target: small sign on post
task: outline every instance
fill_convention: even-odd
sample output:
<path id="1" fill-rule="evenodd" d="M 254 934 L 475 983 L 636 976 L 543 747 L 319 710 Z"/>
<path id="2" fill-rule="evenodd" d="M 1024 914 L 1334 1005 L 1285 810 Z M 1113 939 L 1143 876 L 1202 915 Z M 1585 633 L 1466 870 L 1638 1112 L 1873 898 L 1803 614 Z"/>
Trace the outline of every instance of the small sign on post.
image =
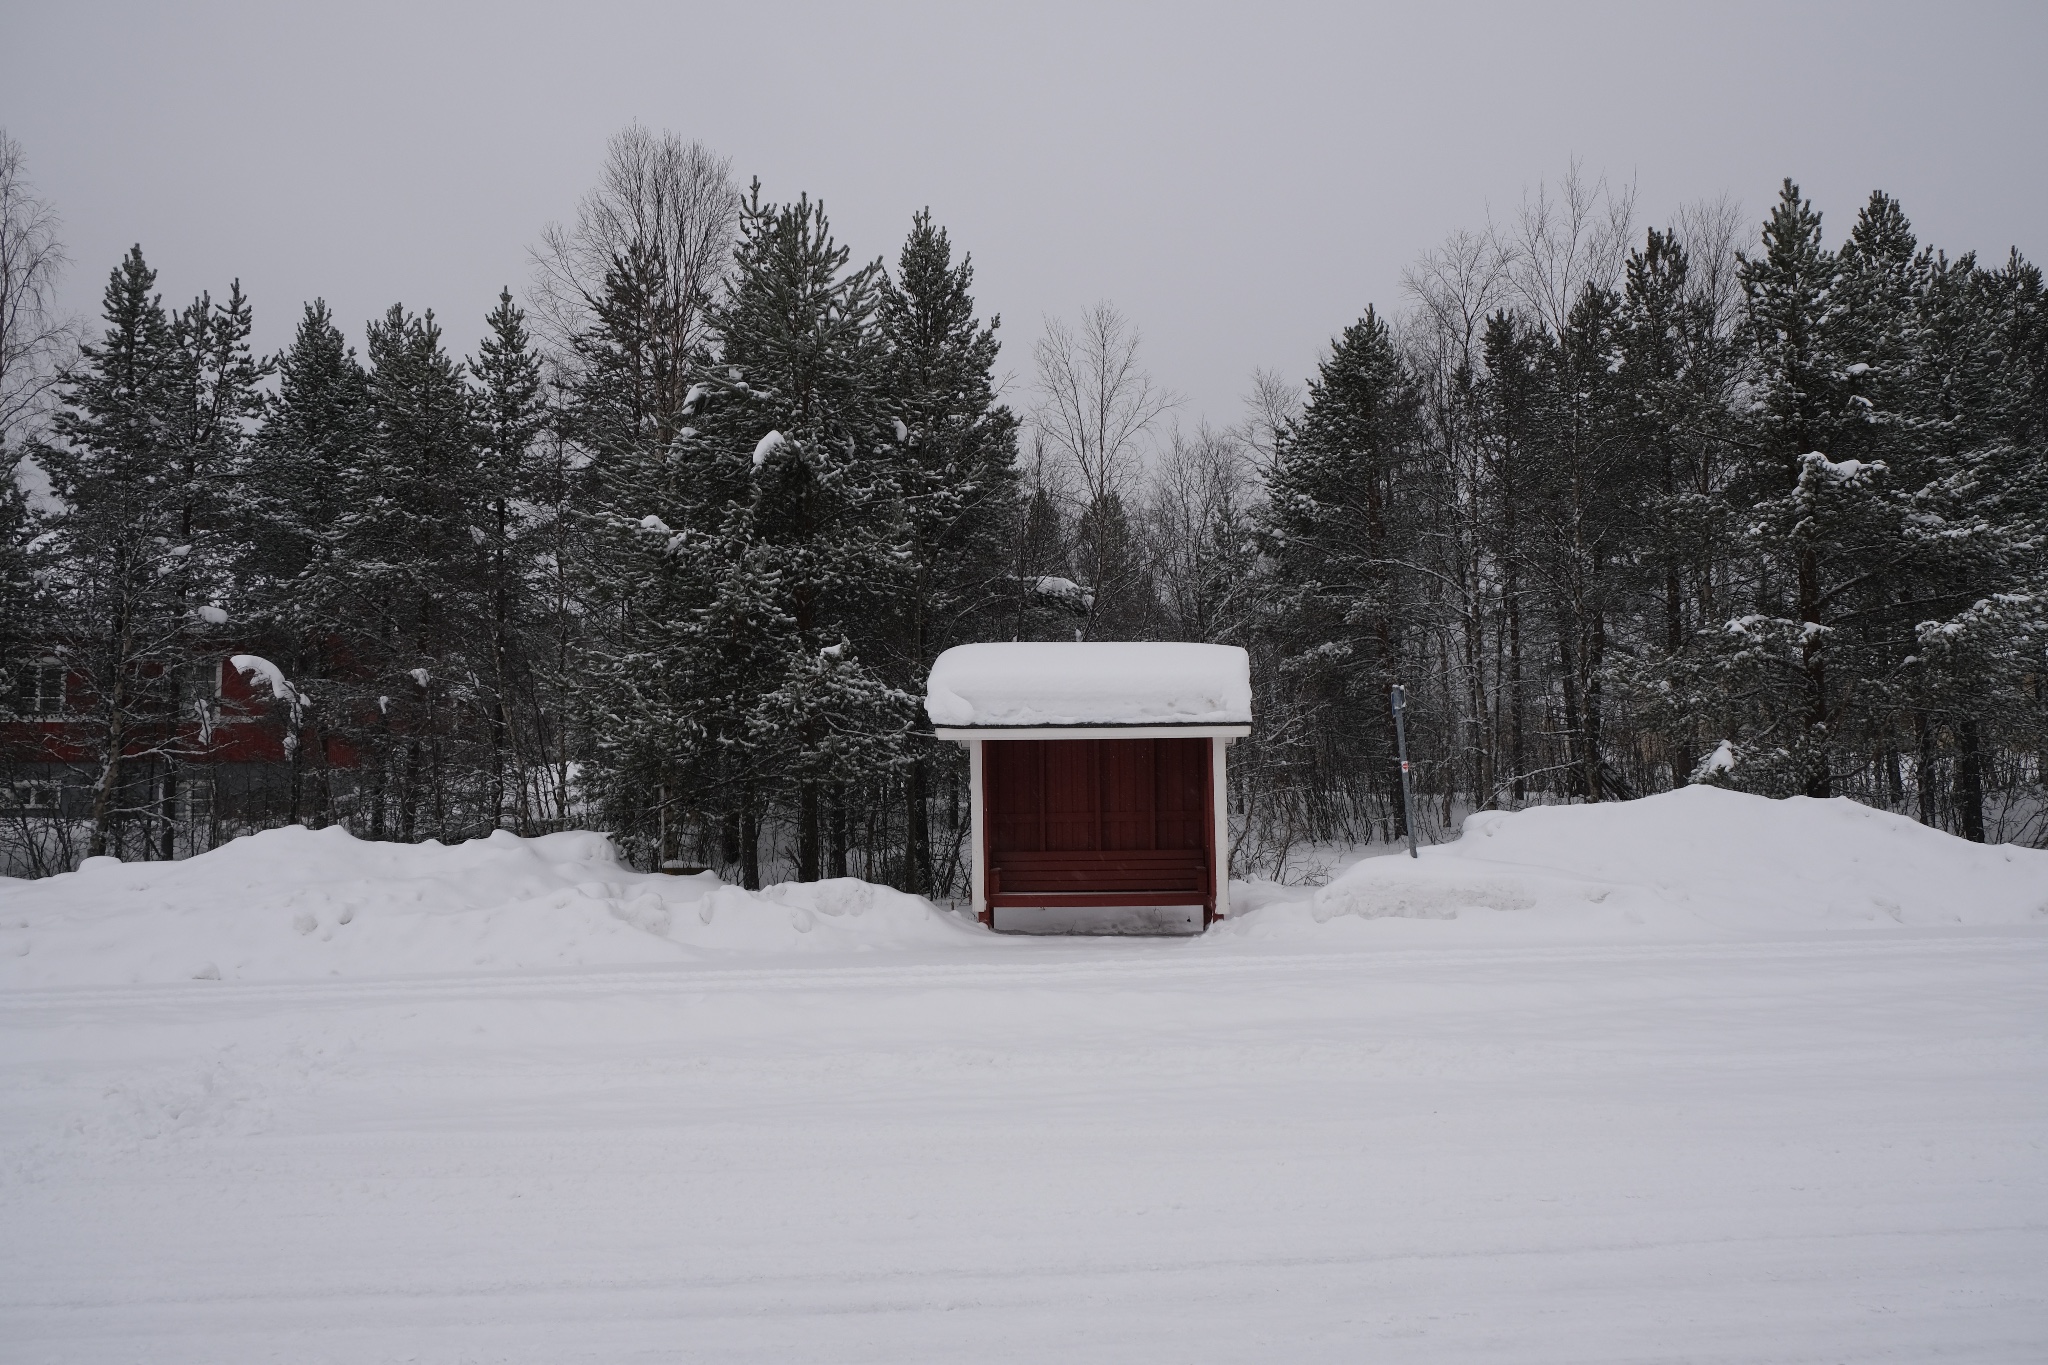
<path id="1" fill-rule="evenodd" d="M 1411 858 L 1419 858 L 1414 823 L 1410 765 L 1406 752 L 1404 715 L 1405 711 L 1405 688 L 1398 683 L 1391 687 L 1391 706 L 1396 728 L 1404 809 L 1404 820 Z"/>

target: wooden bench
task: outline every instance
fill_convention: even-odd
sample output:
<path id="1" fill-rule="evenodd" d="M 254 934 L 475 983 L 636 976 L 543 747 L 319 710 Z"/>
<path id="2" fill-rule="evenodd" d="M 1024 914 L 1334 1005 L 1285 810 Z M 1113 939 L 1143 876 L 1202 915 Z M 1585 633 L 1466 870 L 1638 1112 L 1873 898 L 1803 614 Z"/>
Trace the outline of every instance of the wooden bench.
<path id="1" fill-rule="evenodd" d="M 988 895 L 990 906 L 1132 906 L 1209 904 L 1210 891 L 1207 861 L 1202 849 L 992 853 Z"/>

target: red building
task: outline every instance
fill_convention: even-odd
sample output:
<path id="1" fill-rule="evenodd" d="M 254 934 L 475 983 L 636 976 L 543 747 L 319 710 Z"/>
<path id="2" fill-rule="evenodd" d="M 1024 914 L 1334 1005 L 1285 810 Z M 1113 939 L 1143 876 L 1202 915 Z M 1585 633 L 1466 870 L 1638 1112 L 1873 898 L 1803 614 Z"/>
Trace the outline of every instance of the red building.
<path id="1" fill-rule="evenodd" d="M 357 756 L 347 743 L 291 721 L 291 709 L 233 661 L 240 656 L 225 653 L 179 681 L 160 669 L 142 676 L 123 727 L 118 808 L 149 821 L 192 827 L 274 806 L 286 795 L 294 772 L 313 766 L 353 770 Z M 48 656 L 18 672 L 7 714 L 0 721 L 0 763 L 8 785 L 0 816 L 12 816 L 17 844 L 26 818 L 65 822 L 89 819 L 106 768 L 110 721 L 88 678 Z"/>

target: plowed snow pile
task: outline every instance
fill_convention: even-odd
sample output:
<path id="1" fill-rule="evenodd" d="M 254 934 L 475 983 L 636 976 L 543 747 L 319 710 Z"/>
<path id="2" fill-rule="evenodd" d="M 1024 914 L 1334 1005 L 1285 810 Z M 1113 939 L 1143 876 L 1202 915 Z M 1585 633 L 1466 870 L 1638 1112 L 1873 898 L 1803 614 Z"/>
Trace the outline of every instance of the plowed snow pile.
<path id="1" fill-rule="evenodd" d="M 713 876 L 677 877 L 640 873 L 623 866 L 605 836 L 577 831 L 524 839 L 505 832 L 460 845 L 372 843 L 335 828 L 313 831 L 297 826 L 257 833 L 180 863 L 90 861 L 79 871 L 38 881 L 0 880 L 0 986 L 45 986 L 206 979 L 286 979 L 675 962 L 720 949 L 783 952 L 944 943 L 973 938 L 974 928 L 915 897 L 852 879 L 772 887 L 759 894 L 720 884 Z"/>
<path id="2" fill-rule="evenodd" d="M 1696 785 L 1638 801 L 1474 814 L 1455 843 L 1422 850 L 1419 859 L 1388 855 L 1362 861 L 1304 900 L 1268 904 L 1233 923 L 1236 932 L 1262 938 L 1321 932 L 1338 920 L 1463 919 L 1560 929 L 1650 926 L 1671 930 L 1798 931 L 1862 925 L 2015 925 L 2048 920 L 2048 852 L 2004 845 L 1981 846 L 1845 799 L 1767 799 Z"/>
<path id="3" fill-rule="evenodd" d="M 0 988 L 213 979 L 271 980 L 665 963 L 735 952 L 770 954 L 968 946 L 993 943 L 965 918 L 894 890 L 847 878 L 749 893 L 706 876 L 679 878 L 632 872 L 601 834 L 565 833 L 524 840 L 505 833 L 457 846 L 373 844 L 340 831 L 288 828 L 253 835 L 180 863 L 125 863 L 100 858 L 74 873 L 38 881 L 0 880 Z M 1319 890 L 1238 884 L 1240 915 L 1207 935 L 1209 951 L 1249 937 L 1335 945 L 1357 934 L 1508 934 L 1795 931 L 1862 925 L 2021 924 L 2048 920 L 2048 853 L 2006 846 L 1981 847 L 1845 800 L 1769 800 L 1696 786 L 1635 802 L 1473 815 L 1458 842 L 1406 856 L 1370 858 Z M 1390 922 L 1459 920 L 1458 929 Z"/>

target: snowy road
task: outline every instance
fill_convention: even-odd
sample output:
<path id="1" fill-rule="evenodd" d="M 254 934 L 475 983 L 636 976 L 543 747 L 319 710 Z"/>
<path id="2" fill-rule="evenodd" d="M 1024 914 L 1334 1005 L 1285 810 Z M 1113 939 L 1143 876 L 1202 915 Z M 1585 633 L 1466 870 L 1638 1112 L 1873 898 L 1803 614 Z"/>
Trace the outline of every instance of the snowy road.
<path id="1" fill-rule="evenodd" d="M 406 980 L 17 990 L 0 997 L 0 1357 L 10 1362 L 735 1361 L 2036 1361 L 2048 1358 L 2048 930 L 1956 928 L 1694 943 L 1364 948 L 1309 954 L 1232 941 L 998 941 L 971 951 L 754 965 Z"/>

